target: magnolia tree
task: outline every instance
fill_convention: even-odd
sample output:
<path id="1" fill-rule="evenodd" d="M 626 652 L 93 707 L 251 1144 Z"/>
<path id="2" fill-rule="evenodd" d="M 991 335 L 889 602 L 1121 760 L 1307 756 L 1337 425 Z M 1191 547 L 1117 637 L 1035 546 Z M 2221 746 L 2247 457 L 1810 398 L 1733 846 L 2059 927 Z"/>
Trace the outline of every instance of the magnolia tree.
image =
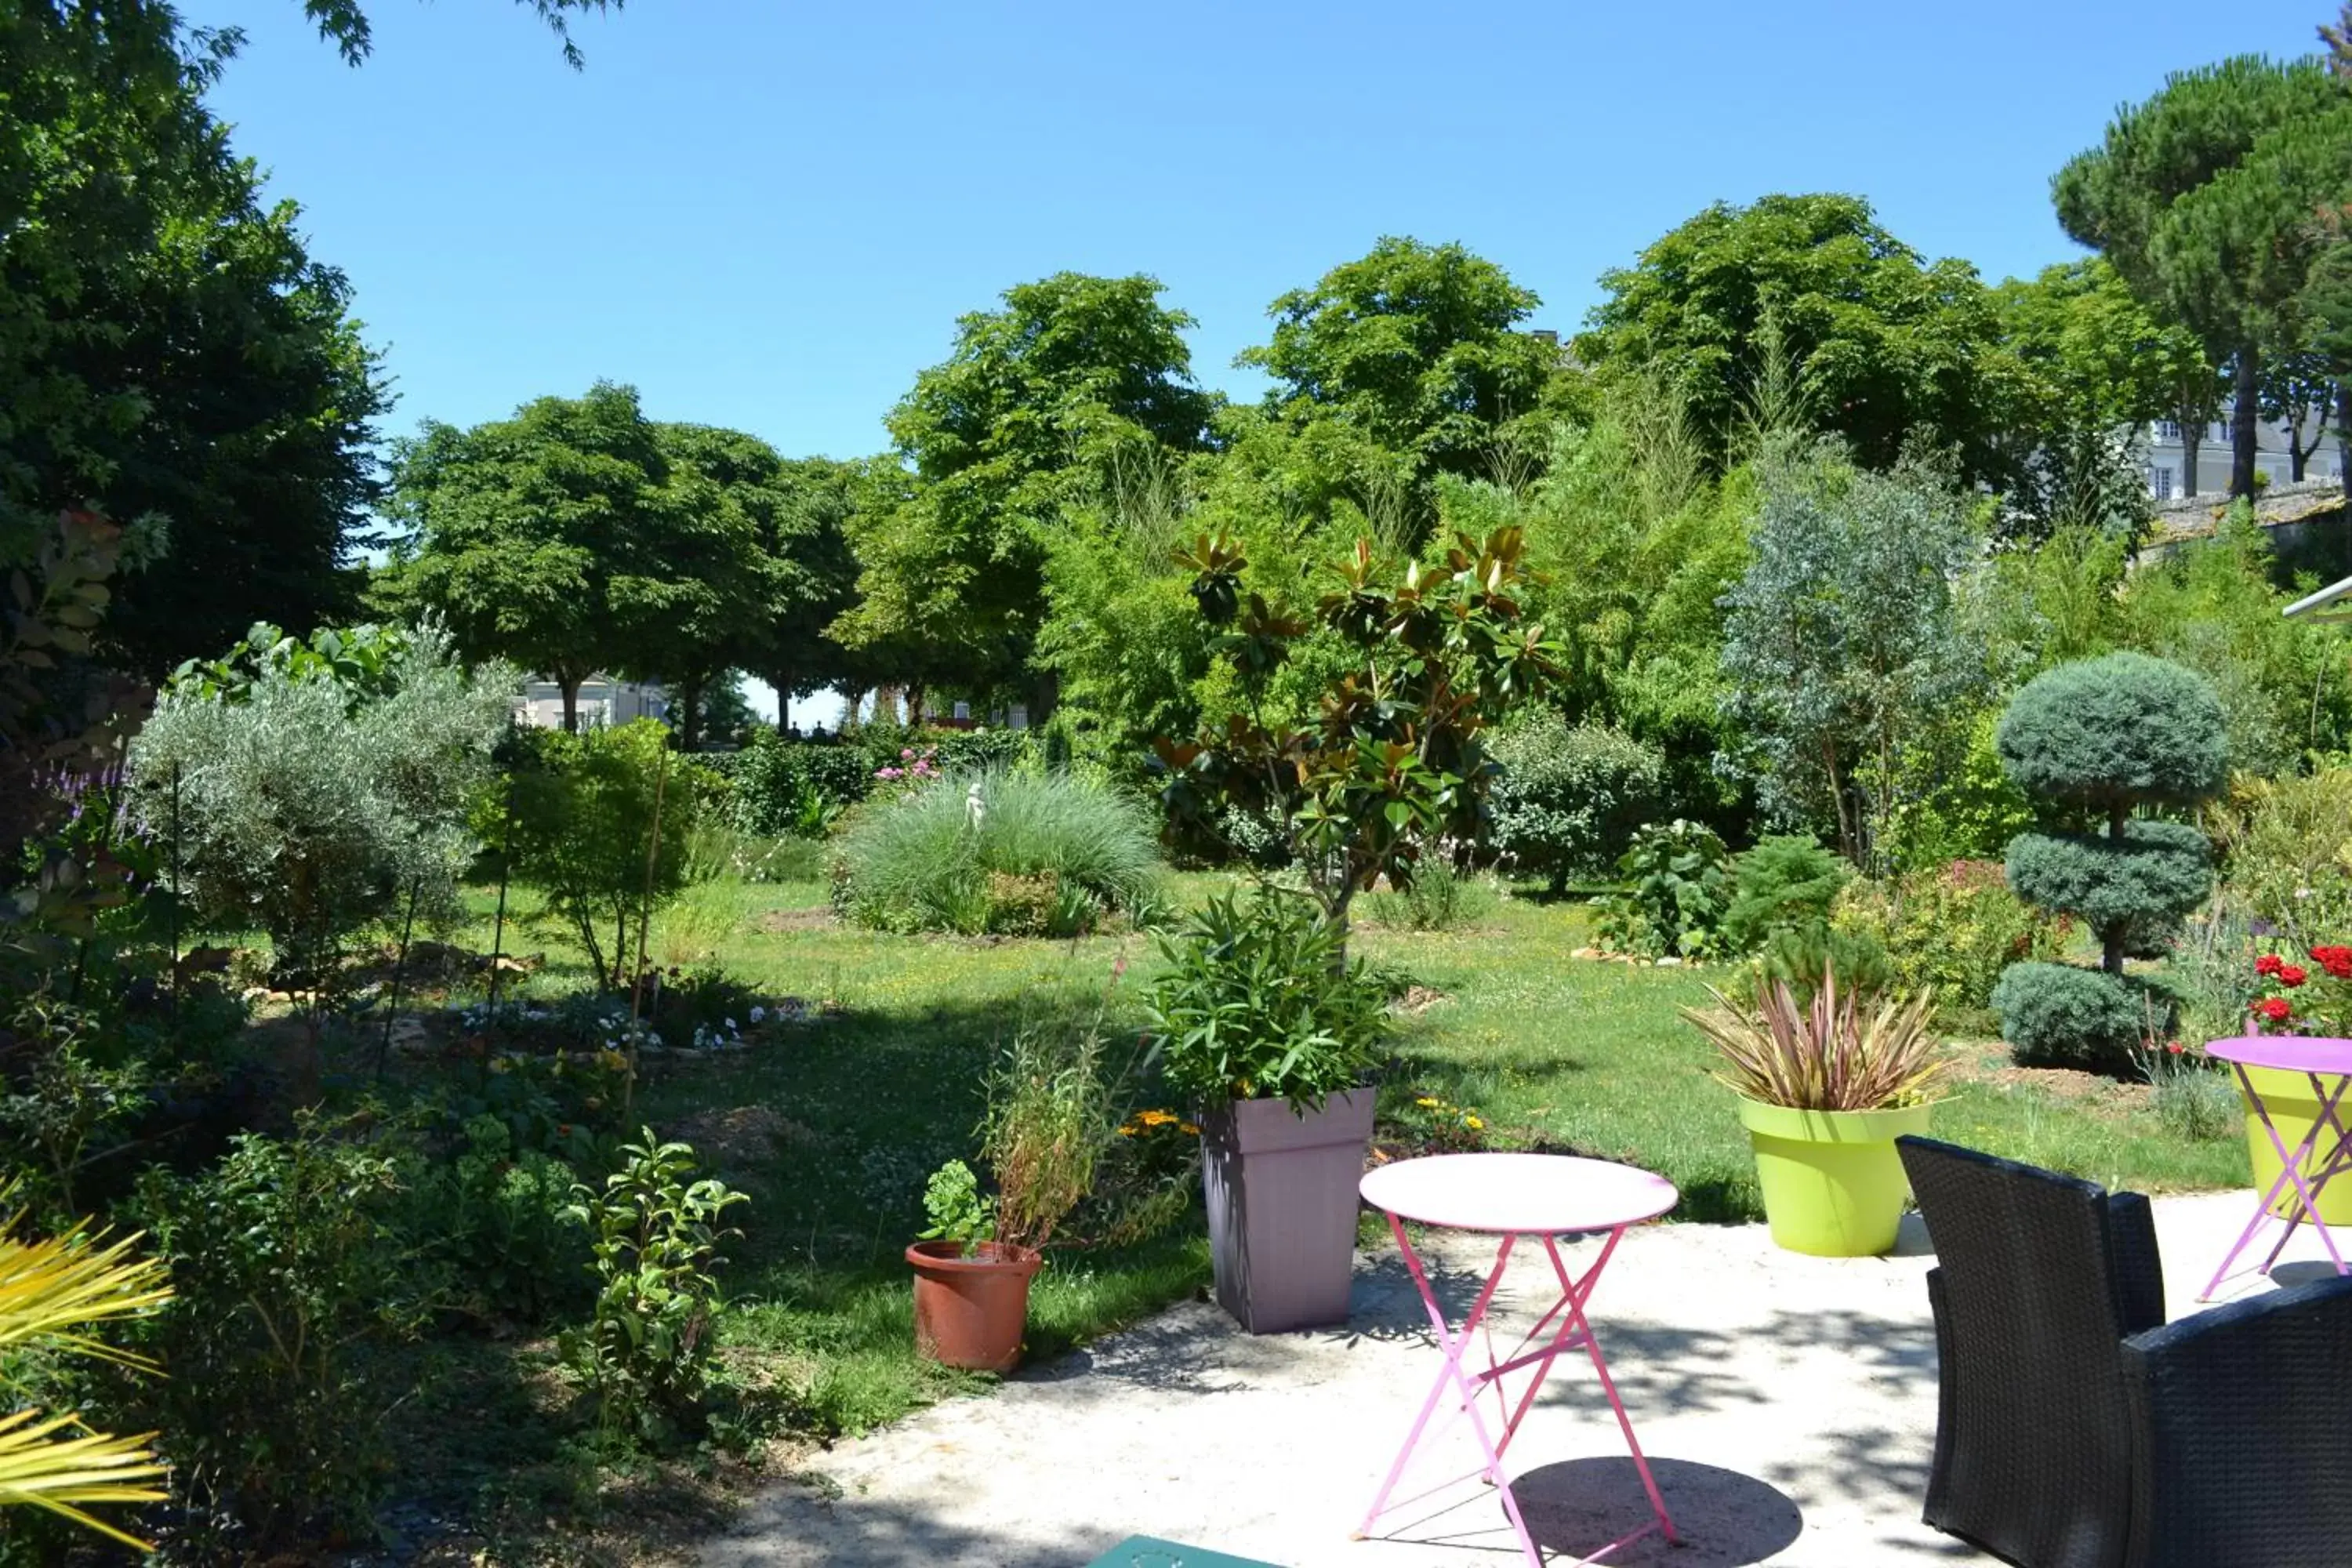
<path id="1" fill-rule="evenodd" d="M 1502 528 L 1482 540 L 1462 534 L 1439 561 L 1389 564 L 1366 540 L 1329 572 L 1333 585 L 1308 610 L 1269 600 L 1244 585 L 1246 559 L 1232 535 L 1202 536 L 1179 557 L 1194 574 L 1190 588 L 1241 695 L 1237 710 L 1189 742 L 1154 742 L 1171 819 L 1199 826 L 1236 809 L 1276 825 L 1326 920 L 1345 930 L 1351 899 L 1382 878 L 1406 887 L 1429 845 L 1481 836 L 1488 785 L 1496 771 L 1486 746 L 1493 727 L 1558 679 L 1559 669 L 1539 626 L 1523 624 L 1520 597 L 1531 583 L 1519 529 Z M 1310 650 L 1314 668 L 1329 671 L 1312 709 L 1273 696 L 1276 673 Z"/>
<path id="2" fill-rule="evenodd" d="M 2053 816 L 2070 819 L 2086 831 L 2028 831 L 2011 841 L 2006 869 L 2014 890 L 2032 904 L 2084 920 L 2101 942 L 2100 967 L 2021 962 L 2005 970 L 1991 999 L 2015 1055 L 2022 1062 L 2114 1067 L 2168 1021 L 2169 1005 L 2126 976 L 2125 959 L 2158 953 L 2178 920 L 2201 902 L 2210 887 L 2210 847 L 2202 833 L 2186 824 L 2134 815 L 2149 808 L 2187 806 L 2221 790 L 2228 773 L 2226 723 L 2220 700 L 2204 678 L 2177 665 L 2133 652 L 2060 665 L 2020 690 L 1996 728 L 1995 746 L 2012 780 Z"/>

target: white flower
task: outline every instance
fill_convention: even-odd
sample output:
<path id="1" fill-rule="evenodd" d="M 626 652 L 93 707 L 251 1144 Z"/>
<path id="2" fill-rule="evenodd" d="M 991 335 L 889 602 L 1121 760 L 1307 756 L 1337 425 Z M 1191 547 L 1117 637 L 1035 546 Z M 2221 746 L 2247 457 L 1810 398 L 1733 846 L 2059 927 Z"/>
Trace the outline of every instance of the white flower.
<path id="1" fill-rule="evenodd" d="M 762 1005 L 755 1005 L 751 1009 L 749 1016 L 755 1026 L 764 1022 L 767 1016 L 767 1009 Z"/>
<path id="2" fill-rule="evenodd" d="M 725 1027 L 731 1032 L 738 1032 L 739 1026 L 735 1019 L 731 1016 L 725 1019 Z"/>

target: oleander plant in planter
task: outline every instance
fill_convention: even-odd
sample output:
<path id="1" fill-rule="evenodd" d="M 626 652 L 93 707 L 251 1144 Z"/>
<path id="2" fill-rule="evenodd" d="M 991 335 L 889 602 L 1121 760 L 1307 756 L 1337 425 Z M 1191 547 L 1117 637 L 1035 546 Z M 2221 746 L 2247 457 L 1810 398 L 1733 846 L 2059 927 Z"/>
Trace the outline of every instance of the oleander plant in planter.
<path id="1" fill-rule="evenodd" d="M 1099 1009 L 1091 1019 L 1026 1024 L 1015 1033 L 989 1079 L 988 1109 L 981 1130 L 981 1154 L 995 1184 L 993 1194 L 983 1194 L 977 1176 L 963 1161 L 950 1161 L 932 1175 L 925 1196 L 929 1226 L 905 1254 L 915 1271 L 915 1330 L 919 1353 L 950 1366 L 1003 1373 L 1018 1363 L 1023 1350 L 1030 1285 L 1058 1227 L 1093 1190 L 1098 1163 L 1120 1126 L 1105 1066 L 1104 1016 Z"/>
<path id="2" fill-rule="evenodd" d="M 1842 984 L 1832 964 L 1807 994 L 1785 979 L 1768 979 L 1745 1004 L 1710 987 L 1716 1007 L 1683 1014 L 1715 1045 L 1722 1060 L 1716 1077 L 1738 1095 L 1740 1117 L 1750 1135 L 1767 1218 L 1776 1243 L 1790 1250 L 1819 1256 L 1875 1256 L 1892 1248 L 1909 1188 L 1894 1143 L 1901 1134 L 1925 1134 L 1947 1062 L 1931 1027 L 1935 999 L 1929 991 L 1906 997 Z"/>
<path id="3" fill-rule="evenodd" d="M 1347 1316 L 1360 1178 L 1375 1120 L 1371 1074 L 1384 1058 L 1390 1023 L 1384 989 L 1344 948 L 1344 930 L 1305 895 L 1263 887 L 1213 899 L 1160 948 L 1168 966 L 1146 994 L 1158 1065 L 1171 1089 L 1199 1102 L 1202 1167 L 1217 1300 L 1250 1332 L 1264 1333 L 1343 1321 Z"/>

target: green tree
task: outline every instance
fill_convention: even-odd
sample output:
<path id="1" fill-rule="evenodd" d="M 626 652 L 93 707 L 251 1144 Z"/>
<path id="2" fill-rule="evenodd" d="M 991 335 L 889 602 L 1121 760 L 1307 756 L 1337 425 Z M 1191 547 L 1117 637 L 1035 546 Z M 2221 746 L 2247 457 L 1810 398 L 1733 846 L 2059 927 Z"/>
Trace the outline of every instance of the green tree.
<path id="1" fill-rule="evenodd" d="M 1732 457 L 1744 425 L 1793 422 L 1844 437 L 1866 467 L 1890 466 L 1916 430 L 1937 447 L 1959 447 L 1970 478 L 1986 468 L 1989 408 L 1979 386 L 1978 364 L 1999 331 L 1988 292 L 1969 265 L 1952 258 L 1928 263 L 1878 224 L 1867 202 L 1847 195 L 1775 194 L 1741 208 L 1718 202 L 1645 248 L 1634 267 L 1603 274 L 1608 298 L 1594 309 L 1575 344 L 1580 357 L 1605 380 L 1648 376 L 1678 395 L 1712 464 Z M 1785 359 L 1794 376 L 1775 376 L 1775 362 Z"/>
<path id="2" fill-rule="evenodd" d="M 835 622 L 834 636 L 851 647 L 890 654 L 901 682 L 919 688 L 940 681 L 978 690 L 1012 681 L 1024 668 L 1045 606 L 1040 584 L 1045 531 L 1068 506 L 1093 494 L 1116 459 L 1202 447 L 1214 400 L 1191 383 L 1190 353 L 1181 335 L 1192 318 L 1159 302 L 1163 287 L 1147 276 L 1108 279 L 1066 272 L 1006 290 L 1002 309 L 962 317 L 951 357 L 922 373 L 887 421 L 908 479 L 894 505 L 884 485 L 845 522 L 861 567 L 858 604 Z"/>
<path id="3" fill-rule="evenodd" d="M 849 521 L 871 487 L 870 466 L 812 458 L 781 461 L 761 486 L 773 500 L 756 513 L 763 604 L 753 626 L 743 666 L 778 691 L 778 732 L 790 729 L 792 701 L 827 688 L 858 685 L 858 660 L 830 635 L 830 626 L 856 603 L 857 563 L 848 541 Z"/>
<path id="4" fill-rule="evenodd" d="M 2214 379 L 2200 344 L 2187 331 L 2158 321 L 2104 258 L 2094 258 L 2047 268 L 2032 280 L 2008 279 L 1992 293 L 2002 338 L 1999 382 L 2007 411 L 2000 434 L 2013 531 L 2042 540 L 2067 528 L 2086 527 L 2135 536 L 2147 521 L 2147 489 L 2137 465 L 2137 437 L 2150 419 L 2178 413 L 2183 387 L 2203 384 L 2210 396 Z"/>
<path id="5" fill-rule="evenodd" d="M 2291 339 L 2287 329 L 2320 248 L 2319 215 L 2342 199 L 2352 158 L 2352 100 L 2315 59 L 2280 64 L 2259 57 L 2239 57 L 2210 67 L 2172 75 L 2158 94 L 2117 114 L 2100 146 L 2078 155 L 2054 176 L 2053 189 L 2060 222 L 2072 237 L 2104 253 L 2150 307 L 2197 334 L 2212 363 L 2230 367 L 2233 402 L 2231 494 L 2252 493 L 2263 355 Z"/>
<path id="6" fill-rule="evenodd" d="M 164 6 L 125 2 L 115 5 L 33 4 L 0 9 L 0 563 L 21 564 L 59 510 L 88 507 L 135 526 L 154 565 L 120 574 L 103 642 L 113 658 L 152 674 L 227 644 L 256 618 L 308 626 L 349 607 L 353 583 L 340 568 L 375 496 L 372 422 L 386 405 L 374 363 L 349 315 L 343 278 L 308 257 L 291 203 L 265 206 L 255 167 L 236 158 L 199 98 L 227 59 L 232 40 L 215 35 L 184 40 Z"/>
<path id="7" fill-rule="evenodd" d="M 1906 762 L 1938 714 L 1961 704 L 1983 680 L 1982 658 L 1958 629 L 1952 584 L 1975 543 L 1965 501 L 1946 479 L 1911 465 L 1886 475 L 1852 468 L 1834 455 L 1775 455 L 1765 466 L 1761 507 L 1752 530 L 1754 562 L 1724 599 L 1726 709 L 1746 728 L 1767 807 L 1793 825 L 1833 820 L 1841 851 L 1857 866 L 1873 867 L 1882 854 Z"/>
<path id="8" fill-rule="evenodd" d="M 2263 418 L 2284 427 L 2288 439 L 2292 480 L 2304 480 L 2309 459 L 2328 437 L 2336 394 L 2336 372 L 2329 354 L 2313 347 L 2273 353 L 2263 363 L 2259 405 Z"/>
<path id="9" fill-rule="evenodd" d="M 628 672 L 667 682 L 674 698 L 680 744 L 688 751 L 700 748 L 705 693 L 730 670 L 746 665 L 763 643 L 760 631 L 790 583 L 768 543 L 777 536 L 778 514 L 789 504 L 780 481 L 781 461 L 765 443 L 740 432 L 696 425 L 660 424 L 654 436 L 665 467 L 664 493 L 655 499 L 651 520 L 660 534 L 661 579 L 640 584 L 648 610 Z"/>
<path id="10" fill-rule="evenodd" d="M 1243 352 L 1236 363 L 1264 370 L 1276 381 L 1266 409 L 1294 426 L 1328 420 L 1342 422 L 1409 461 L 1413 481 L 1433 474 L 1486 475 L 1498 457 L 1497 443 L 1514 420 L 1541 409 L 1564 365 L 1555 340 L 1516 330 L 1541 302 L 1498 267 L 1454 243 L 1433 246 L 1412 238 L 1387 237 L 1366 256 L 1331 269 L 1315 286 L 1281 295 L 1268 310 L 1276 323 L 1270 343 Z"/>
<path id="11" fill-rule="evenodd" d="M 334 44 L 348 64 L 357 66 L 373 51 L 372 29 L 363 6 L 356 0 L 300 0 L 305 14 L 317 26 L 321 37 Z M 620 10 L 625 0 L 513 0 L 516 4 L 532 11 L 556 35 L 565 61 L 577 70 L 585 63 L 572 36 L 569 24 L 572 15 Z M 79 0 L 87 7 L 91 0 Z"/>
<path id="12" fill-rule="evenodd" d="M 555 681 L 562 689 L 566 730 L 576 730 L 579 685 L 596 671 L 707 677 L 740 660 L 710 651 L 753 613 L 741 574 L 752 543 L 749 523 L 725 487 L 704 476 L 691 461 L 672 463 L 671 447 L 701 448 L 703 436 L 646 420 L 633 388 L 601 382 L 582 398 L 541 397 L 509 418 L 463 430 L 434 421 L 394 448 L 393 516 L 404 530 L 379 591 L 393 606 L 427 608 L 443 616 L 469 658 L 501 657 Z"/>

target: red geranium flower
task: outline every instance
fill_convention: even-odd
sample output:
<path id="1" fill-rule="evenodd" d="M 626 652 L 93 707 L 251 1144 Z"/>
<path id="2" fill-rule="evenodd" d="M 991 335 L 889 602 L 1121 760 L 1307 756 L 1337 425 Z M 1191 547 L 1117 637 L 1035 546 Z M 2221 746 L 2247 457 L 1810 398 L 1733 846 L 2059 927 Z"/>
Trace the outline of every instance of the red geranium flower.
<path id="1" fill-rule="evenodd" d="M 2292 1009 L 2284 998 L 2272 997 L 2264 999 L 2255 1004 L 2252 1010 L 2255 1015 L 2273 1023 L 2285 1021 L 2291 1015 Z"/>
<path id="2" fill-rule="evenodd" d="M 2307 977 L 2305 970 L 2300 966 L 2289 964 L 2282 966 L 2277 976 L 2283 985 L 2291 988 L 2302 985 Z"/>
<path id="3" fill-rule="evenodd" d="M 2255 971 L 2258 975 L 2272 976 L 2279 973 L 2283 966 L 2283 960 L 2276 953 L 2263 954 L 2256 960 Z"/>
<path id="4" fill-rule="evenodd" d="M 2179 1055 L 2183 1053 L 2184 1047 L 2181 1042 L 2176 1040 L 2168 1043 L 2167 1049 L 2169 1054 Z"/>

